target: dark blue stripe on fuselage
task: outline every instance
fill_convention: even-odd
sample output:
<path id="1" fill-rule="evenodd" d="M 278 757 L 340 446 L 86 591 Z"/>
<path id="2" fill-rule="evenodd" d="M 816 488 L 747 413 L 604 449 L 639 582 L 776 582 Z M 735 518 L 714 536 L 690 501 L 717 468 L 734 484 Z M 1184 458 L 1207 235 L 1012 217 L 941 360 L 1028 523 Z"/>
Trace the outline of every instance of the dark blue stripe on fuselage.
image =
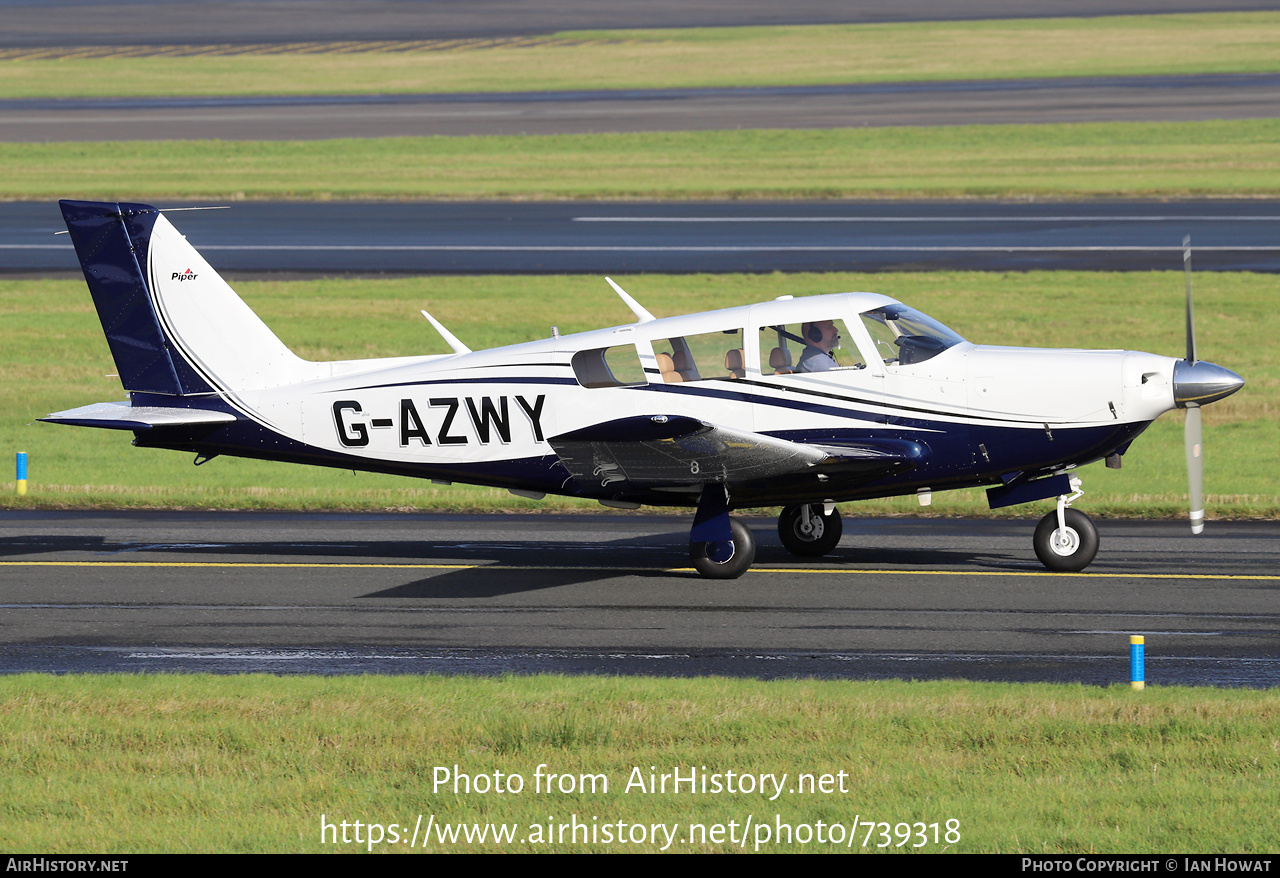
<path id="1" fill-rule="evenodd" d="M 944 434 L 923 435 L 907 429 L 893 431 L 846 429 L 783 431 L 771 435 L 802 443 L 831 443 L 894 439 L 923 442 L 930 452 L 914 469 L 841 489 L 834 495 L 815 481 L 812 497 L 842 501 L 909 494 L 924 486 L 934 490 L 1000 484 L 1002 475 L 1019 471 L 1030 478 L 1099 459 L 1130 442 L 1147 424 L 1126 424 L 1056 431 L 1051 443 L 1043 432 L 998 428 L 1003 436 L 988 431 L 981 437 L 990 442 L 991 462 L 979 461 L 976 445 L 958 442 Z M 694 497 L 648 490 L 630 490 L 624 485 L 576 484 L 555 455 L 472 463 L 458 462 L 419 463 L 373 459 L 319 448 L 281 436 L 254 422 L 242 421 L 235 424 L 152 429 L 137 435 L 138 446 L 170 448 L 205 454 L 220 454 L 376 472 L 420 478 L 438 478 L 497 487 L 531 489 L 566 495 L 622 499 L 667 506 L 693 505 Z M 231 410 L 219 400 L 209 398 L 199 406 L 212 410 Z M 770 498 L 751 493 L 749 505 L 767 505 Z M 806 479 L 798 473 L 796 483 Z"/>
<path id="2" fill-rule="evenodd" d="M 872 421 L 883 422 L 883 416 L 870 412 L 859 412 L 822 404 L 816 404 L 810 401 L 784 399 L 765 395 L 748 390 L 738 391 L 706 386 L 694 386 L 690 383 L 675 384 L 657 384 L 637 385 L 628 389 L 664 393 L 672 393 L 679 396 L 688 395 L 731 400 L 749 405 L 765 405 L 780 408 L 820 413 L 856 421 Z M 832 397 L 850 402 L 874 406 L 878 403 L 845 397 Z M 738 381 L 724 383 L 738 385 Z"/>
<path id="3" fill-rule="evenodd" d="M 884 424 L 909 425 L 918 429 L 944 429 L 952 425 L 915 416 L 943 417 L 1030 426 L 1027 420 L 966 412 L 953 412 L 909 406 L 878 399 L 815 390 L 799 386 L 742 379 L 717 379 L 673 384 L 653 383 L 621 386 L 607 389 L 665 393 L 726 399 L 748 404 L 814 412 L 857 421 L 874 421 Z M 345 389 L 353 391 L 447 384 L 499 384 L 522 383 L 552 385 L 580 386 L 576 380 L 567 378 L 513 376 L 506 377 L 464 378 L 411 381 L 359 386 Z M 826 399 L 874 408 L 876 412 L 860 412 L 812 401 Z M 782 398 L 754 391 L 753 387 L 765 388 L 805 399 Z M 484 368 L 508 368 L 503 365 Z M 725 385 L 732 385 L 735 389 L 725 389 Z"/>
<path id="4" fill-rule="evenodd" d="M 771 399 L 754 392 L 682 385 L 641 385 L 625 389 L 681 393 L 819 412 L 841 418 L 828 428 L 767 431 L 769 435 L 798 443 L 834 445 L 891 439 L 923 443 L 929 452 L 909 470 L 843 487 L 833 496 L 811 475 L 813 497 L 840 501 L 909 494 L 924 486 L 934 490 L 999 484 L 1013 472 L 1031 478 L 1093 461 L 1128 445 L 1148 424 L 1122 423 L 1047 431 L 1040 425 L 1013 426 L 937 421 L 898 415 L 888 419 L 799 400 Z M 608 486 L 575 483 L 555 455 L 472 463 L 386 461 L 326 450 L 281 436 L 256 423 L 242 421 L 238 424 L 152 430 L 138 437 L 138 445 L 175 448 L 207 454 L 224 454 L 419 477 L 534 490 L 570 495 L 632 500 L 655 505 L 693 505 L 693 497 L 649 490 L 630 490 L 616 483 Z M 482 384 L 500 383 L 573 384 L 569 379 L 477 378 L 378 385 L 388 387 L 459 383 Z M 193 407 L 235 412 L 225 400 L 213 397 L 199 400 Z M 745 486 L 740 496 L 750 496 L 749 505 L 767 505 L 769 498 Z M 798 489 L 806 477 L 799 474 L 793 479 L 783 479 L 782 490 Z M 137 394 L 134 404 L 165 404 L 163 398 Z"/>
<path id="5" fill-rule="evenodd" d="M 1028 424 L 1026 420 L 964 411 L 960 412 L 914 407 L 879 399 L 816 390 L 798 385 L 755 381 L 750 379 L 718 379 L 709 379 L 739 387 L 744 385 L 771 389 L 778 392 L 813 398 L 833 400 L 872 407 L 883 412 L 875 417 L 880 422 L 898 423 L 907 420 L 922 427 L 935 422 L 912 417 L 916 415 L 961 418 L 973 418 L 1000 423 L 1023 425 Z M 638 385 L 637 389 L 657 390 L 663 392 L 683 393 L 733 399 L 756 404 L 811 411 L 868 420 L 867 413 L 860 414 L 827 405 L 784 399 L 743 390 L 728 391 L 698 386 L 690 383 Z"/>

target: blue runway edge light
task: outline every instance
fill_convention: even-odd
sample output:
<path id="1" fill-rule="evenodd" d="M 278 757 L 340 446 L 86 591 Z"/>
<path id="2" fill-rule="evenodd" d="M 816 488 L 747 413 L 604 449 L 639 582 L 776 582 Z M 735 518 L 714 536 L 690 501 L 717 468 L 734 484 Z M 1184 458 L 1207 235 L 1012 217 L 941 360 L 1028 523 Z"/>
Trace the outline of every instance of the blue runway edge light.
<path id="1" fill-rule="evenodd" d="M 16 491 L 18 495 L 25 495 L 27 488 L 27 454 L 24 452 L 18 452 L 16 456 Z"/>
<path id="2" fill-rule="evenodd" d="M 1130 668 L 1131 688 L 1139 690 L 1143 689 L 1145 685 L 1144 655 L 1145 651 L 1144 635 L 1131 635 L 1130 640 Z"/>

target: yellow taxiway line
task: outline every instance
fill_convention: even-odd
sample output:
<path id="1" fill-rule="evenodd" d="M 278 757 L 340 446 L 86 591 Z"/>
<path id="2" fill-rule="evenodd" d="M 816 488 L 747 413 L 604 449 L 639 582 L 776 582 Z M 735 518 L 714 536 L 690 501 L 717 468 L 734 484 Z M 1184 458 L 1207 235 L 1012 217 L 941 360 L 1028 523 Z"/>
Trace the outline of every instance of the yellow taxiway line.
<path id="1" fill-rule="evenodd" d="M 500 571 L 562 571 L 569 570 L 629 572 L 634 571 L 657 572 L 648 568 L 595 566 L 476 564 L 295 562 L 75 561 L 0 561 L 0 567 L 131 567 L 135 568 L 314 569 L 454 570 L 481 569 Z M 954 570 L 877 569 L 830 567 L 818 568 L 800 567 L 752 567 L 748 573 L 785 573 L 867 575 L 983 577 L 1074 577 L 1104 579 L 1247 581 L 1280 581 L 1280 575 L 1130 573 L 1076 573 L 1041 571 L 976 571 Z M 661 572 L 678 573 L 695 573 L 694 568 L 666 568 Z"/>

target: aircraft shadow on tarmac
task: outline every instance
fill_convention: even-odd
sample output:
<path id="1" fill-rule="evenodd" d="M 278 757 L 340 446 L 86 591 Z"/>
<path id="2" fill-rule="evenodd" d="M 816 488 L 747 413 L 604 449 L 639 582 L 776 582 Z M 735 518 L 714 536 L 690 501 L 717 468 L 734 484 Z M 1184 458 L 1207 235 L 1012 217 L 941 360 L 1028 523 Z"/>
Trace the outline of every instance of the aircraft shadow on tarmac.
<path id="1" fill-rule="evenodd" d="M 620 541 L 603 554 L 599 545 L 588 547 L 559 546 L 551 562 L 496 552 L 478 553 L 491 563 L 463 569 L 450 570 L 358 596 L 362 598 L 436 599 L 481 599 L 612 580 L 685 580 L 691 588 L 721 590 L 750 585 L 756 576 L 785 575 L 787 570 L 820 571 L 813 583 L 834 587 L 858 587 L 864 580 L 859 574 L 883 571 L 908 574 L 913 571 L 944 571 L 955 574 L 1028 573 L 1047 575 L 1030 551 L 992 549 L 863 547 L 846 543 L 826 557 L 806 559 L 792 556 L 777 542 L 757 533 L 759 542 L 755 568 L 740 580 L 708 582 L 691 569 L 679 540 L 684 534 L 671 534 L 668 542 L 640 555 L 631 543 Z M 1108 564 L 1109 575 L 1149 575 L 1154 568 L 1174 572 L 1161 566 L 1161 558 L 1144 555 L 1138 558 L 1119 558 Z M 994 586 L 997 580 L 964 579 L 966 590 L 983 590 L 985 582 Z M 1259 574 L 1272 574 L 1269 555 L 1257 563 Z M 1051 589 L 1058 585 L 1027 585 L 1028 589 Z M 913 577 L 900 577 L 906 587 Z M 821 573 L 847 575 L 826 578 Z"/>
<path id="2" fill-rule="evenodd" d="M 608 555 L 609 567 L 598 566 L 603 559 L 598 552 L 576 552 L 571 546 L 557 549 L 556 566 L 529 565 L 527 558 L 518 566 L 506 566 L 510 559 L 494 559 L 495 564 L 450 571 L 363 595 L 362 598 L 434 599 L 487 598 L 621 578 L 660 579 L 684 579 L 699 586 L 719 589 L 734 588 L 733 582 L 707 582 L 693 570 L 682 568 L 686 562 L 675 545 L 670 552 L 647 553 L 643 558 L 617 555 L 631 545 L 622 542 Z M 837 552 L 821 559 L 795 559 L 779 545 L 766 545 L 761 542 L 756 563 L 840 572 L 845 568 L 874 566 L 887 569 L 993 567 L 1011 567 L 1011 559 L 955 550 L 855 549 Z"/>
<path id="3" fill-rule="evenodd" d="M 686 534 L 680 532 L 589 543 L 513 542 L 509 540 L 294 542 L 113 542 L 101 536 L 31 535 L 0 539 L 0 557 L 58 553 L 86 553 L 98 560 L 148 560 L 233 558 L 262 563 L 305 563 L 307 559 L 327 559 L 335 563 L 477 565 L 433 574 L 391 588 L 360 595 L 366 598 L 485 598 L 623 578 L 683 579 L 706 584 L 688 565 Z M 872 548 L 847 545 L 858 537 L 846 533 L 846 546 L 823 558 L 805 559 L 790 556 L 770 530 L 757 529 L 757 564 L 837 571 L 847 568 L 921 569 L 1008 569 L 1034 566 L 1034 560 L 960 549 Z M 362 574 L 359 569 L 350 570 L 350 580 L 357 584 Z M 732 588 L 732 583 L 717 583 L 716 588 Z"/>
<path id="4" fill-rule="evenodd" d="M 359 596 L 363 598 L 386 599 L 476 599 L 500 597 L 587 583 L 596 583 L 624 576 L 650 579 L 675 577 L 703 581 L 694 571 L 671 572 L 660 567 L 635 569 L 576 567 L 548 568 L 544 569 L 512 568 L 496 565 L 448 572 Z"/>

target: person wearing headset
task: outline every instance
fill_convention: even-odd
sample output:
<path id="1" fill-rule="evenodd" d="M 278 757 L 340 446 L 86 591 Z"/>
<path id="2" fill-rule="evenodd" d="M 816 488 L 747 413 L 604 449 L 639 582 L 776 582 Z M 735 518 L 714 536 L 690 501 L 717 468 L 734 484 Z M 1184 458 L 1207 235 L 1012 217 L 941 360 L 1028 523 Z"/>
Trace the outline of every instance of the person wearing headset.
<path id="1" fill-rule="evenodd" d="M 839 346 L 840 336 L 833 320 L 806 322 L 802 326 L 802 332 L 807 343 L 800 357 L 797 372 L 817 372 L 830 370 L 837 367 L 833 351 Z"/>

